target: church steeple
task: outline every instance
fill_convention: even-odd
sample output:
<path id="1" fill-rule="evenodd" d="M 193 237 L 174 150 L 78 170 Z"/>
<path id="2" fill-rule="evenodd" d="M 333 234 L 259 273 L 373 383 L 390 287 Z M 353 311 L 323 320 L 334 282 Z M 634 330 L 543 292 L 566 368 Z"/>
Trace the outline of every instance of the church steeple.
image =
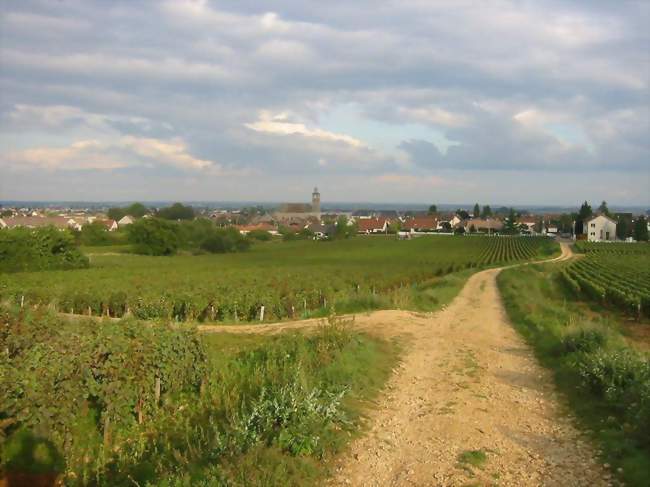
<path id="1" fill-rule="evenodd" d="M 312 195 L 312 212 L 316 213 L 320 213 L 320 194 L 317 187 L 314 187 L 314 189 Z"/>

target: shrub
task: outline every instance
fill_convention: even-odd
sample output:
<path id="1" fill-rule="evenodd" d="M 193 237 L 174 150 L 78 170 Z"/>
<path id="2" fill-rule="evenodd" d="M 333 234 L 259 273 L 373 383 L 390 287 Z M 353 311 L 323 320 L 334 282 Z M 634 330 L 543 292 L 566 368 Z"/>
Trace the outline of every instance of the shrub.
<path id="1" fill-rule="evenodd" d="M 582 352 L 592 352 L 604 346 L 607 340 L 606 336 L 602 331 L 591 328 L 581 328 L 564 334 L 561 340 L 563 350 L 565 353 Z"/>
<path id="2" fill-rule="evenodd" d="M 79 250 L 75 245 L 73 236 L 68 232 L 59 230 L 52 226 L 38 229 L 20 228 L 1 230 L 0 235 L 0 271 L 26 271 L 60 269 L 71 269 L 88 267 L 89 261 Z"/>
<path id="3" fill-rule="evenodd" d="M 176 224 L 155 218 L 141 219 L 128 227 L 128 241 L 134 245 L 134 252 L 139 254 L 152 255 L 167 256 L 175 254 L 181 244 L 179 233 L 179 229 Z"/>
<path id="4" fill-rule="evenodd" d="M 267 241 L 271 240 L 272 236 L 268 231 L 257 229 L 258 230 L 253 230 L 248 233 L 248 238 L 251 239 L 261 241 Z"/>

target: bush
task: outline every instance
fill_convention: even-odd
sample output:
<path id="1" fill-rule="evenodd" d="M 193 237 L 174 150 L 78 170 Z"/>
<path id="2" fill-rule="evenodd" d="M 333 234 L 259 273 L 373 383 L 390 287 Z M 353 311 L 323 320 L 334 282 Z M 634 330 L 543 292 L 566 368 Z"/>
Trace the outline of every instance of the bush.
<path id="1" fill-rule="evenodd" d="M 148 255 L 167 256 L 175 254 L 181 244 L 179 228 L 176 224 L 155 218 L 141 219 L 128 227 L 128 241 L 133 244 L 135 253 Z"/>
<path id="2" fill-rule="evenodd" d="M 0 230 L 0 271 L 12 272 L 17 271 L 28 271 L 58 269 L 88 268 L 89 261 L 79 250 L 75 245 L 74 238 L 69 232 L 59 230 L 52 226 L 38 229 L 20 228 Z"/>
<path id="3" fill-rule="evenodd" d="M 272 236 L 268 231 L 257 229 L 258 230 L 253 230 L 248 233 L 248 238 L 251 239 L 261 241 L 267 241 L 271 240 Z"/>
<path id="4" fill-rule="evenodd" d="M 237 229 L 230 227 L 231 228 L 219 229 L 214 229 L 203 241 L 201 245 L 201 249 L 211 253 L 221 253 L 245 251 L 250 247 L 250 241 L 240 233 Z"/>
<path id="5" fill-rule="evenodd" d="M 561 339 L 562 346 L 564 353 L 583 352 L 592 352 L 604 346 L 607 340 L 606 335 L 600 330 L 589 328 L 579 328 L 579 329 L 565 334 Z"/>
<path id="6" fill-rule="evenodd" d="M 645 445 L 650 445 L 650 437 L 647 433 L 650 429 L 650 362 L 648 358 L 630 350 L 618 350 L 614 351 L 600 351 L 583 355 L 576 365 L 585 387 L 621 413 L 637 438 Z"/>

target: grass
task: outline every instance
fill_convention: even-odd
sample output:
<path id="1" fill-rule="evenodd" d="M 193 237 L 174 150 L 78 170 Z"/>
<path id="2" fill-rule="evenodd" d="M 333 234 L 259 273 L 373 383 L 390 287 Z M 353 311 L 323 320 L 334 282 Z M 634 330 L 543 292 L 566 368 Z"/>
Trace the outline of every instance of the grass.
<path id="1" fill-rule="evenodd" d="M 650 438 L 648 434 L 650 413 L 650 370 L 648 354 L 629 345 L 630 338 L 621 334 L 626 317 L 611 310 L 604 314 L 595 309 L 593 303 L 584 303 L 570 293 L 558 276 L 562 266 L 557 264 L 548 264 L 505 270 L 499 274 L 497 280 L 507 312 L 515 327 L 533 348 L 541 363 L 553 371 L 557 387 L 563 393 L 581 428 L 589 435 L 602 451 L 601 462 L 610 464 L 613 470 L 629 486 L 645 486 L 650 475 Z M 638 323 L 640 327 L 649 325 Z"/>
<path id="2" fill-rule="evenodd" d="M 458 455 L 457 459 L 460 464 L 467 465 L 477 468 L 482 468 L 487 460 L 487 454 L 482 450 L 467 450 L 462 452 Z"/>

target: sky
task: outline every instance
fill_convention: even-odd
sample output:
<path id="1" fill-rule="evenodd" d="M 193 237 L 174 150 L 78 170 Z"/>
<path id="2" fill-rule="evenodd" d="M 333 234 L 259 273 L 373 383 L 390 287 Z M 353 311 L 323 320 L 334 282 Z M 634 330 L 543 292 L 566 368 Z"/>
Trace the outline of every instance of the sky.
<path id="1" fill-rule="evenodd" d="M 150 0 L 0 0 L 0 200 L 183 201 L 308 201 L 314 185 L 319 187 L 323 201 L 571 205 L 605 200 L 614 205 L 650 205 L 650 1 L 360 0 L 356 1 Z"/>

